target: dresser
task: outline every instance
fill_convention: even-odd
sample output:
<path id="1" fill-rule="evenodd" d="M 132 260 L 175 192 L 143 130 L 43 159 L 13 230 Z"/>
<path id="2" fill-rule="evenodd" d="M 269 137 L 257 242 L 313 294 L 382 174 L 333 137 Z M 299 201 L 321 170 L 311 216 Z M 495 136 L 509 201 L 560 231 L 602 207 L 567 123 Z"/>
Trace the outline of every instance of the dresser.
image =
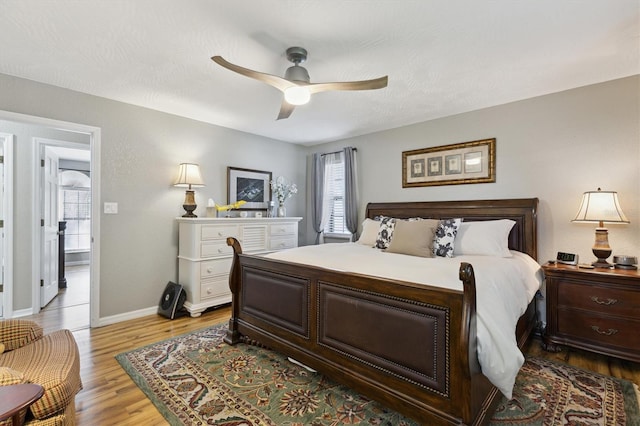
<path id="1" fill-rule="evenodd" d="M 559 351 L 562 344 L 634 361 L 640 363 L 640 273 L 636 270 L 604 269 L 584 269 L 574 266 L 555 264 L 545 264 L 543 268 L 546 278 L 547 327 L 543 336 L 543 344 L 548 351 Z"/>
<path id="2" fill-rule="evenodd" d="M 298 246 L 298 224 L 302 217 L 285 217 L 283 218 L 176 218 L 179 225 L 178 282 L 186 289 L 187 297 L 184 306 L 192 317 L 198 317 L 207 308 L 231 302 L 231 293 L 229 289 L 228 279 L 232 261 L 233 249 L 226 244 L 227 237 L 235 237 L 241 244 L 244 254 L 263 254 Z"/>

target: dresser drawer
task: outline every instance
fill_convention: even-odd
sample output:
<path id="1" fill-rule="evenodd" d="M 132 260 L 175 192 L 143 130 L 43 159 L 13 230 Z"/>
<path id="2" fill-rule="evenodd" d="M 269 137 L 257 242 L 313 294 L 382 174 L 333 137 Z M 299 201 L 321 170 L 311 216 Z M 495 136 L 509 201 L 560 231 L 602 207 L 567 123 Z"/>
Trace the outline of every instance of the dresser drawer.
<path id="1" fill-rule="evenodd" d="M 640 328 L 640 321 L 592 315 L 585 312 L 581 312 L 570 310 L 559 309 L 558 314 L 558 332 L 565 335 L 585 341 L 589 341 L 605 347 L 613 346 L 624 348 L 628 351 L 640 352 L 640 335 L 637 333 Z"/>
<path id="2" fill-rule="evenodd" d="M 200 268 L 201 272 L 200 273 L 201 280 L 202 279 L 218 275 L 229 274 L 230 272 L 232 262 L 232 258 L 223 259 L 212 261 L 206 261 L 201 263 Z"/>
<path id="3" fill-rule="evenodd" d="M 216 240 L 225 239 L 228 237 L 232 237 L 239 238 L 239 227 L 236 225 L 203 225 L 201 229 L 201 240 Z"/>
<path id="4" fill-rule="evenodd" d="M 607 288 L 600 286 L 576 283 L 569 281 L 560 281 L 558 284 L 558 306 L 569 306 L 573 308 L 602 313 L 608 315 L 613 315 L 634 318 L 640 318 L 640 292 L 628 290 L 612 288 Z"/>
<path id="5" fill-rule="evenodd" d="M 273 237 L 279 236 L 296 234 L 297 230 L 297 223 L 285 223 L 281 224 L 273 224 L 269 225 L 270 231 L 270 235 Z"/>
<path id="6" fill-rule="evenodd" d="M 217 242 L 205 242 L 201 244 L 201 257 L 204 258 L 224 256 L 228 256 L 232 255 L 233 251 L 232 247 L 228 246 L 226 242 L 221 241 Z"/>
<path id="7" fill-rule="evenodd" d="M 272 238 L 269 243 L 269 250 L 282 250 L 297 247 L 297 237 L 291 237 L 287 238 Z"/>
<path id="8" fill-rule="evenodd" d="M 201 282 L 201 294 L 200 298 L 203 299 L 214 298 L 231 294 L 230 293 L 228 276 L 223 276 Z"/>

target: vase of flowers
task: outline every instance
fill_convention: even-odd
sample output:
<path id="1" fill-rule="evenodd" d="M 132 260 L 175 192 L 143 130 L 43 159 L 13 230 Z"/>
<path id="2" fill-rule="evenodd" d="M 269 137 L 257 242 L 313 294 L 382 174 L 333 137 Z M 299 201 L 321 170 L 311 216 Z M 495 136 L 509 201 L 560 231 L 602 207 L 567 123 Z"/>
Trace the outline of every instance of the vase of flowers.
<path id="1" fill-rule="evenodd" d="M 285 217 L 286 215 L 285 201 L 297 193 L 297 187 L 295 183 L 291 183 L 287 182 L 283 176 L 279 176 L 279 177 L 271 181 L 270 183 L 273 195 L 273 197 L 278 201 L 277 217 Z"/>

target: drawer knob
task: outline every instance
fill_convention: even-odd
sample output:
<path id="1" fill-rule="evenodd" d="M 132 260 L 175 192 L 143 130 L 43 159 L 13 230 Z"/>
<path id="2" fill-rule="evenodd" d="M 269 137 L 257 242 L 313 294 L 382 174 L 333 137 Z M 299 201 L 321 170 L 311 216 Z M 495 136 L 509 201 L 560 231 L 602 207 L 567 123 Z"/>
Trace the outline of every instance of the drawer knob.
<path id="1" fill-rule="evenodd" d="M 599 297 L 595 296 L 591 296 L 591 300 L 596 303 L 602 305 L 612 305 L 616 303 L 617 303 L 617 299 L 611 299 L 611 298 L 604 300 L 599 299 Z"/>
<path id="2" fill-rule="evenodd" d="M 594 325 L 595 326 L 591 326 L 592 330 L 596 331 L 599 334 L 610 336 L 615 334 L 619 331 L 616 329 L 609 329 L 605 331 L 604 330 L 600 330 L 599 327 Z"/>
<path id="3" fill-rule="evenodd" d="M 207 269 L 207 273 L 211 273 L 213 272 L 213 268 L 209 267 Z"/>

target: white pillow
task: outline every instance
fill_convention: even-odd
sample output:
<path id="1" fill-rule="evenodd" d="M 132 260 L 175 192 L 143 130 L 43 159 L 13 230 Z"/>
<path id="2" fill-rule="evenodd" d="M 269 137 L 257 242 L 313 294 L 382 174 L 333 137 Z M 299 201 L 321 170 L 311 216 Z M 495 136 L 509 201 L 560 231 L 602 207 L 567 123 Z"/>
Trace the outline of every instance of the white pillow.
<path id="1" fill-rule="evenodd" d="M 357 243 L 372 247 L 376 244 L 376 240 L 378 235 L 378 231 L 380 226 L 380 221 L 376 221 L 368 218 L 362 223 L 362 232 L 357 242 Z"/>
<path id="2" fill-rule="evenodd" d="M 508 247 L 508 235 L 516 221 L 505 219 L 499 220 L 471 222 L 463 222 L 458 229 L 454 244 L 454 255 L 480 255 L 504 257 L 512 257 Z"/>

